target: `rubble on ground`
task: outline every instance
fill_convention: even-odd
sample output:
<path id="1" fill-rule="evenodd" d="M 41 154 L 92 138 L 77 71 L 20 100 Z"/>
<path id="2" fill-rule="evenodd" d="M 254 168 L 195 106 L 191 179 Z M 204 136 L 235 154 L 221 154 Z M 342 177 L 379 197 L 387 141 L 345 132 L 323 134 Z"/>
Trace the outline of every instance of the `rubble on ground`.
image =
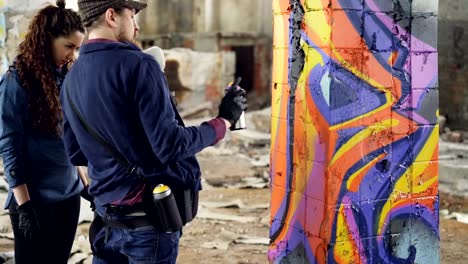
<path id="1" fill-rule="evenodd" d="M 468 131 L 456 130 L 451 129 L 447 121 L 446 117 L 440 115 L 438 119 L 439 123 L 439 127 L 440 139 L 447 142 L 456 143 L 468 142 Z"/>
<path id="2" fill-rule="evenodd" d="M 468 133 L 465 131 L 452 131 L 448 125 L 444 116 L 439 116 L 439 127 L 440 131 L 439 150 L 439 191 L 441 208 L 440 215 L 442 219 L 452 219 L 462 223 L 468 224 L 468 192 Z"/>
<path id="3" fill-rule="evenodd" d="M 463 143 L 466 133 L 462 131 L 453 132 L 450 129 L 445 122 L 445 118 L 441 117 L 439 118 L 441 129 L 442 127 L 439 143 L 439 193 L 449 194 L 456 197 L 462 197 L 468 199 L 468 143 Z"/>

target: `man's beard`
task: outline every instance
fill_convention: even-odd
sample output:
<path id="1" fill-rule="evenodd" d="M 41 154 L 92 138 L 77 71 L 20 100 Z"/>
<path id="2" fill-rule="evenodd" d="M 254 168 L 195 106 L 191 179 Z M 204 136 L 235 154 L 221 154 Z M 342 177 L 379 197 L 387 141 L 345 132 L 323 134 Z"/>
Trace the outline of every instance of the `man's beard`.
<path id="1" fill-rule="evenodd" d="M 121 42 L 126 42 L 135 43 L 136 41 L 136 39 L 138 34 L 135 30 L 134 33 L 132 37 L 128 37 L 126 34 L 122 33 L 118 35 L 118 41 Z"/>

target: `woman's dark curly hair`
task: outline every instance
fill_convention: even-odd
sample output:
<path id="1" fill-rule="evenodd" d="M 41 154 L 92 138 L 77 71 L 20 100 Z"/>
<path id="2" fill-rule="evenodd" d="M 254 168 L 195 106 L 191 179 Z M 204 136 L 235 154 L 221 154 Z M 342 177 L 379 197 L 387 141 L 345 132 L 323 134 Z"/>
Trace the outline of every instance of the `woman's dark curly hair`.
<path id="1" fill-rule="evenodd" d="M 77 31 L 84 33 L 85 29 L 79 16 L 76 12 L 70 9 L 65 9 L 65 0 L 57 0 L 57 6 L 50 5 L 40 10 L 32 20 L 24 40 L 19 46 L 18 53 L 15 65 L 20 81 L 28 96 L 29 104 L 29 111 L 33 127 L 45 134 L 59 136 L 61 135 L 61 122 L 63 121 L 62 110 L 59 98 L 59 89 L 57 86 L 54 72 L 58 66 L 55 65 L 52 47 L 53 39 L 60 37 L 66 37 Z"/>

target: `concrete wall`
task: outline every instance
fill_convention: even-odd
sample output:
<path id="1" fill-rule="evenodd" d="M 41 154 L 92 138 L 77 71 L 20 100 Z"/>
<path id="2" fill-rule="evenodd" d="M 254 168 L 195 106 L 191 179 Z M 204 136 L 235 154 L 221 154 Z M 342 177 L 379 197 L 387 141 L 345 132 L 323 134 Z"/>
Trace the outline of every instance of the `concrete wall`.
<path id="1" fill-rule="evenodd" d="M 180 47 L 187 48 L 202 52 L 234 51 L 236 55 L 235 75 L 243 77 L 242 85 L 249 91 L 255 91 L 257 95 L 269 96 L 271 79 L 272 25 L 271 0 L 227 0 L 223 1 L 215 0 L 156 0 L 148 2 L 148 8 L 139 15 L 141 30 L 140 39 L 144 48 L 155 45 L 165 49 Z"/>
<path id="2" fill-rule="evenodd" d="M 441 102 L 441 114 L 448 118 L 448 124 L 451 129 L 461 129 L 468 130 L 468 19 L 466 15 L 466 11 L 468 7 L 468 1 L 464 0 L 453 0 L 449 1 L 441 1 L 439 15 L 439 41 L 440 87 L 442 88 L 440 96 Z"/>
<path id="3" fill-rule="evenodd" d="M 272 189 L 270 244 L 268 256 L 271 263 L 439 263 L 438 208 L 438 126 L 437 122 L 438 100 L 437 65 L 437 1 L 417 0 L 370 0 L 358 1 L 336 0 L 274 0 L 274 41 L 272 111 L 271 176 Z"/>
<path id="4" fill-rule="evenodd" d="M 192 32 L 194 29 L 194 17 L 196 12 L 194 8 L 194 1 L 186 0 L 174 0 L 172 1 L 156 0 L 146 1 L 148 3 L 148 7 L 139 15 L 139 22 L 142 35 L 151 36 L 161 34 L 180 32 Z"/>
<path id="5" fill-rule="evenodd" d="M 254 1 L 250 0 L 232 0 L 228 1 L 223 1 L 219 6 L 219 26 L 218 31 L 231 32 L 246 32 L 264 35 L 272 37 L 272 24 L 271 5 L 271 1 L 267 0 L 258 0 Z"/>
<path id="6" fill-rule="evenodd" d="M 142 28 L 142 35 L 151 36 L 165 34 L 194 32 L 199 33 L 227 32 L 246 33 L 252 33 L 264 35 L 272 37 L 272 25 L 271 0 L 227 0 L 223 1 L 215 0 L 154 0 L 148 1 L 148 8 L 140 16 L 140 24 Z"/>

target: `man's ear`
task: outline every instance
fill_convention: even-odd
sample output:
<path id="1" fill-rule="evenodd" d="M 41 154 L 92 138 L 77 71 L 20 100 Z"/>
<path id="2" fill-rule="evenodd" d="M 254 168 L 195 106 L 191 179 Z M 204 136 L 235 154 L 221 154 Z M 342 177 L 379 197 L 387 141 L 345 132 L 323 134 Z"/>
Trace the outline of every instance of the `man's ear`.
<path id="1" fill-rule="evenodd" d="M 117 27 L 117 18 L 118 14 L 117 13 L 113 8 L 109 8 L 105 13 L 105 19 L 107 24 L 112 27 L 112 28 Z"/>

